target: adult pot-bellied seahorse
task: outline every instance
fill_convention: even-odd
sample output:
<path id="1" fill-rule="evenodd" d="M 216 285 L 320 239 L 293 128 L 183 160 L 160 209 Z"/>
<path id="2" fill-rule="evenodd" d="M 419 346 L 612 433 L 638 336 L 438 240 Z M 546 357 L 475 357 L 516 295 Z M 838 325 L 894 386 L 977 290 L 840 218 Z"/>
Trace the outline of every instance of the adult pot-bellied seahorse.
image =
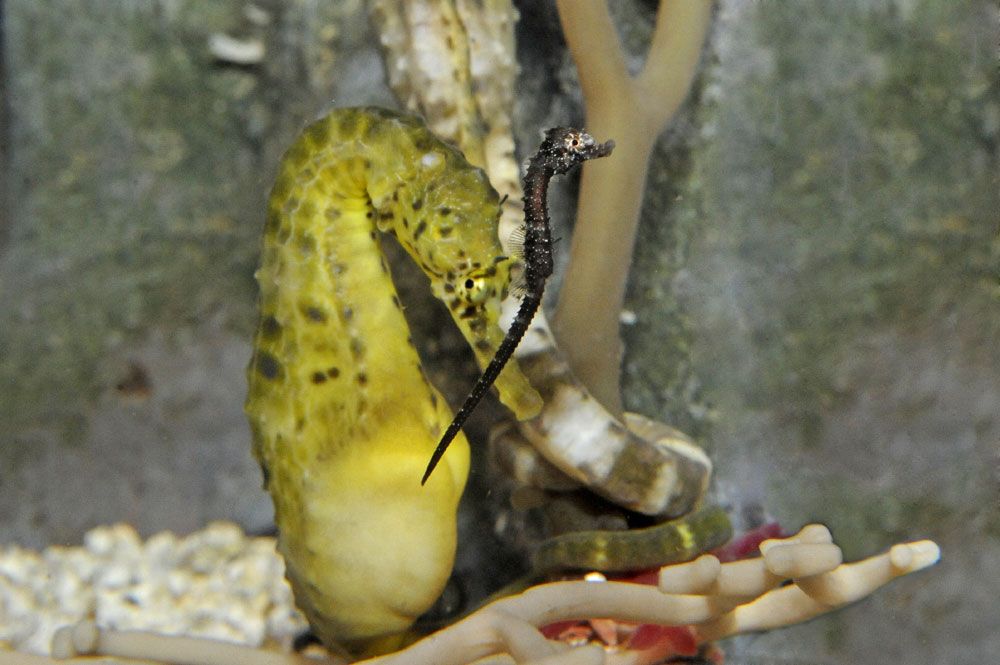
<path id="1" fill-rule="evenodd" d="M 383 638 L 404 630 L 435 601 L 450 574 L 456 545 L 456 511 L 468 472 L 468 443 L 461 434 L 425 487 L 419 483 L 432 450 L 453 416 L 422 370 L 380 245 L 379 230 L 393 234 L 430 279 L 434 295 L 445 302 L 483 367 L 490 361 L 505 335 L 498 324 L 500 300 L 507 294 L 511 262 L 503 253 L 496 234 L 500 200 L 481 170 L 470 166 L 459 151 L 434 137 L 417 118 L 375 108 L 338 109 L 306 128 L 284 157 L 269 202 L 260 269 L 260 322 L 254 344 L 246 408 L 254 433 L 254 448 L 275 506 L 280 546 L 297 602 L 324 643 L 371 651 L 392 647 Z M 495 382 L 502 401 L 521 419 L 537 414 L 541 401 L 515 364 L 508 364 Z"/>

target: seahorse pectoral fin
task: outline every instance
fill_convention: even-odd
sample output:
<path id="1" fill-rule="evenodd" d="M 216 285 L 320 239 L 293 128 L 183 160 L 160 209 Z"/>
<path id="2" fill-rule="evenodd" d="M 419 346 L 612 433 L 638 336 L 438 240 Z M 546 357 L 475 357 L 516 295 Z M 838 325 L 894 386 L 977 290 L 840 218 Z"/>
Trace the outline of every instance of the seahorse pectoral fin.
<path id="1" fill-rule="evenodd" d="M 513 412 L 518 421 L 536 417 L 540 412 L 543 405 L 543 401 L 515 360 L 511 358 L 499 375 L 494 384 L 499 394 L 500 401 Z M 504 337 L 504 332 L 499 325 L 499 313 L 488 307 L 474 317 L 463 318 L 460 312 L 453 312 L 456 323 L 473 350 L 480 368 L 485 368 L 493 358 Z"/>

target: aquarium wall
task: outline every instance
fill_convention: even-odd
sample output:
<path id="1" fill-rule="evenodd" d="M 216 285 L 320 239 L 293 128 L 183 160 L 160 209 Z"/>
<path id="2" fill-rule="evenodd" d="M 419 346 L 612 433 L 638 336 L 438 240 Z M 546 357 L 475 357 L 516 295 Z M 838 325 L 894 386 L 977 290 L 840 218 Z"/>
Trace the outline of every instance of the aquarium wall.
<path id="1" fill-rule="evenodd" d="M 827 524 L 850 561 L 902 541 L 930 537 L 942 547 L 941 563 L 846 609 L 807 624 L 725 643 L 730 662 L 979 664 L 999 653 L 1000 577 L 1000 482 L 1000 9 L 992 2 L 969 0 L 854 0 L 839 3 L 719 0 L 690 95 L 653 149 L 620 327 L 624 348 L 621 396 L 626 409 L 666 422 L 693 437 L 714 462 L 711 499 L 727 508 L 739 528 L 774 520 L 791 532 L 810 521 Z M 185 535 L 215 520 L 232 520 L 254 535 L 270 533 L 274 524 L 243 409 L 256 310 L 255 271 L 267 197 L 282 153 L 302 126 L 328 108 L 363 104 L 398 108 L 367 5 L 359 0 L 88 1 L 69 3 L 4 0 L 0 2 L 0 194 L 0 544 L 37 548 L 78 543 L 95 526 L 125 521 L 146 537 L 167 529 Z M 513 125 L 518 159 L 526 158 L 547 126 L 585 123 L 585 102 L 553 2 L 519 2 Z M 397 247 L 390 261 L 429 378 L 456 407 L 477 375 L 472 353 L 423 278 Z M 515 546 L 500 554 L 488 520 L 492 476 L 484 459 L 486 434 L 504 409 L 493 400 L 469 422 L 474 469 L 460 522 L 459 564 L 473 589 L 487 590 L 486 562 L 518 557 Z M 611 2 L 629 69 L 639 71 L 654 24 L 657 2 Z M 552 185 L 557 270 L 545 306 L 554 310 L 572 233 L 578 178 Z"/>

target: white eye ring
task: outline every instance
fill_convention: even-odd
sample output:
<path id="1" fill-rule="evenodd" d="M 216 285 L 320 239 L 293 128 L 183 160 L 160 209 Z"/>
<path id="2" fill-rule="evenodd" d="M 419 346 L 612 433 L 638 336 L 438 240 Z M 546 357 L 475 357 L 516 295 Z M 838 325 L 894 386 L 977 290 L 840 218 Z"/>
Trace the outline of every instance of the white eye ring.
<path id="1" fill-rule="evenodd" d="M 436 152 L 430 152 L 423 154 L 420 160 L 421 166 L 428 168 L 432 168 L 440 166 L 443 162 L 443 158 L 441 154 Z"/>

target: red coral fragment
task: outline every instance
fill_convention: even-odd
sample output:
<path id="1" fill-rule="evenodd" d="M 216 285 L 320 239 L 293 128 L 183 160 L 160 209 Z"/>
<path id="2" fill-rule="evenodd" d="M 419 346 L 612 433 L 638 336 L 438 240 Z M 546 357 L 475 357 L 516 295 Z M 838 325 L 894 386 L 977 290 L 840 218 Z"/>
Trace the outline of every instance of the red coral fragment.
<path id="1" fill-rule="evenodd" d="M 633 634 L 628 644 L 628 649 L 643 651 L 655 649 L 664 652 L 659 657 L 670 655 L 691 656 L 696 655 L 698 650 L 696 636 L 691 626 L 663 626 L 651 624 L 644 624 L 639 626 Z"/>
<path id="2" fill-rule="evenodd" d="M 767 539 L 784 537 L 783 531 L 777 522 L 771 522 L 762 525 L 744 534 L 711 552 L 723 563 L 747 558 L 759 555 L 759 545 Z"/>
<path id="3" fill-rule="evenodd" d="M 569 629 L 585 622 L 573 620 L 569 620 L 552 623 L 544 626 L 539 629 L 543 636 L 551 640 L 561 639 L 561 635 Z"/>

